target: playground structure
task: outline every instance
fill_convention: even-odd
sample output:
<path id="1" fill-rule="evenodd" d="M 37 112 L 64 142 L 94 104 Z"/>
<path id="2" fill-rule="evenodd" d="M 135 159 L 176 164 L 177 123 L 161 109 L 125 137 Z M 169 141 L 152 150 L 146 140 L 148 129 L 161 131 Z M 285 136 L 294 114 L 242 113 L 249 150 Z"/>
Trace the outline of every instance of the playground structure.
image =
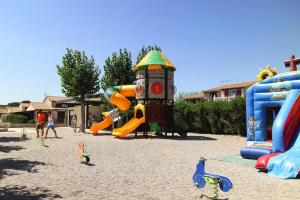
<path id="1" fill-rule="evenodd" d="M 257 77 L 259 82 L 248 89 L 246 94 L 247 142 L 247 147 L 241 149 L 241 156 L 250 159 L 257 159 L 256 169 L 267 170 L 270 176 L 282 178 L 296 178 L 300 169 L 300 82 L 300 71 L 297 71 L 297 64 L 300 64 L 300 58 L 295 59 L 294 55 L 290 59 L 284 62 L 286 67 L 290 67 L 290 72 L 277 74 L 277 69 L 273 70 L 268 67 L 260 72 Z"/>
<path id="2" fill-rule="evenodd" d="M 204 188 L 206 184 L 206 183 L 211 186 L 211 193 L 209 196 L 210 199 L 217 199 L 218 197 L 218 185 L 223 192 L 227 192 L 234 187 L 231 181 L 226 177 L 220 175 L 205 173 L 205 163 L 206 159 L 202 157 L 201 157 L 196 167 L 196 170 L 193 176 L 193 181 L 196 187 L 200 188 Z"/>
<path id="3" fill-rule="evenodd" d="M 132 106 L 128 98 L 128 97 L 135 98 L 134 117 L 127 122 L 122 127 L 113 129 L 111 134 L 117 137 L 122 138 L 135 131 L 137 136 L 138 127 L 147 137 L 147 134 L 150 129 L 154 130 L 158 134 L 162 134 L 164 129 L 166 136 L 168 131 L 172 131 L 172 136 L 174 135 L 174 131 L 173 127 L 174 123 L 174 95 L 175 91 L 174 80 L 174 72 L 176 69 L 172 63 L 158 50 L 151 50 L 133 69 L 136 73 L 136 85 L 127 85 L 110 87 L 105 92 L 106 97 L 112 105 L 117 107 L 110 111 L 103 113 L 104 119 L 102 122 L 92 125 L 90 129 L 93 134 L 97 134 L 99 130 L 105 129 L 121 118 L 119 113 L 128 111 Z"/>

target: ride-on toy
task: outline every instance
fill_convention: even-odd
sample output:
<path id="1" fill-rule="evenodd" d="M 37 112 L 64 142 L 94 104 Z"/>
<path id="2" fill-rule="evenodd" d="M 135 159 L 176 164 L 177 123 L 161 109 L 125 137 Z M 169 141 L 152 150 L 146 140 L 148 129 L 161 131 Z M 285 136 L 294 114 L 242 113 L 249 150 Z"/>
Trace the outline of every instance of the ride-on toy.
<path id="1" fill-rule="evenodd" d="M 193 176 L 193 181 L 196 187 L 200 188 L 204 188 L 207 182 L 211 187 L 212 188 L 212 192 L 209 198 L 213 199 L 217 199 L 218 195 L 218 187 L 217 184 L 223 192 L 227 192 L 234 187 L 231 181 L 226 177 L 220 175 L 205 173 L 205 163 L 206 159 L 202 157 L 201 157 L 196 167 L 196 170 Z"/>
<path id="2" fill-rule="evenodd" d="M 82 140 L 79 144 L 79 147 L 78 152 L 80 161 L 82 162 L 82 158 L 85 158 L 85 163 L 87 164 L 89 163 L 91 154 L 86 151 L 86 146 Z"/>

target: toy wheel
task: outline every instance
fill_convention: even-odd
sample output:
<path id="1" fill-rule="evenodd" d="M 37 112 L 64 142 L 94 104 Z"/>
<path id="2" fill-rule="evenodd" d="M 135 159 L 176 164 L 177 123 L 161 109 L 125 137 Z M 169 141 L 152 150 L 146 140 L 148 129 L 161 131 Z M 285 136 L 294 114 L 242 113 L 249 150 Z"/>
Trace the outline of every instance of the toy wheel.
<path id="1" fill-rule="evenodd" d="M 220 183 L 219 184 L 220 189 L 224 192 L 228 192 L 232 187 L 232 184 L 229 180 L 225 179 L 221 179 Z"/>
<path id="2" fill-rule="evenodd" d="M 204 179 L 201 175 L 195 175 L 193 178 L 194 183 L 195 183 L 198 188 L 203 188 L 206 184 L 205 180 Z"/>

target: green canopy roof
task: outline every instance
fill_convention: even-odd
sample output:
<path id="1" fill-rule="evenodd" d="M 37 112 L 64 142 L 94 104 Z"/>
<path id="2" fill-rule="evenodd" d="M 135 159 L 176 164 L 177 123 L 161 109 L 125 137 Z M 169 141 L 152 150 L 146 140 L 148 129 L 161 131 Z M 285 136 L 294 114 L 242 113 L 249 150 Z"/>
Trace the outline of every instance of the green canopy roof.
<path id="1" fill-rule="evenodd" d="M 175 71 L 176 69 L 174 65 L 167 59 L 165 55 L 163 55 L 160 51 L 156 50 L 151 50 L 134 68 L 134 70 L 139 70 L 144 69 L 148 67 L 153 69 L 161 69 L 170 68 L 170 69 Z M 160 65 L 160 68 L 159 67 Z"/>

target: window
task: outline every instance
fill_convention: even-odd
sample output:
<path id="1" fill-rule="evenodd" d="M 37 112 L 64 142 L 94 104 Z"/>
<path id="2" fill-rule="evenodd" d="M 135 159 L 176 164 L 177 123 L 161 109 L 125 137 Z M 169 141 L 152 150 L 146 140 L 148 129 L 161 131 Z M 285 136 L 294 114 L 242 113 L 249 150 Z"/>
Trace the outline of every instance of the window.
<path id="1" fill-rule="evenodd" d="M 236 90 L 230 90 L 228 91 L 229 95 L 227 95 L 231 97 L 236 96 Z"/>
<path id="2" fill-rule="evenodd" d="M 65 121 L 65 112 L 63 111 L 58 111 L 57 116 L 57 123 L 64 123 Z"/>
<path id="3" fill-rule="evenodd" d="M 225 90 L 224 93 L 224 94 L 226 98 L 229 94 L 228 90 Z"/>

